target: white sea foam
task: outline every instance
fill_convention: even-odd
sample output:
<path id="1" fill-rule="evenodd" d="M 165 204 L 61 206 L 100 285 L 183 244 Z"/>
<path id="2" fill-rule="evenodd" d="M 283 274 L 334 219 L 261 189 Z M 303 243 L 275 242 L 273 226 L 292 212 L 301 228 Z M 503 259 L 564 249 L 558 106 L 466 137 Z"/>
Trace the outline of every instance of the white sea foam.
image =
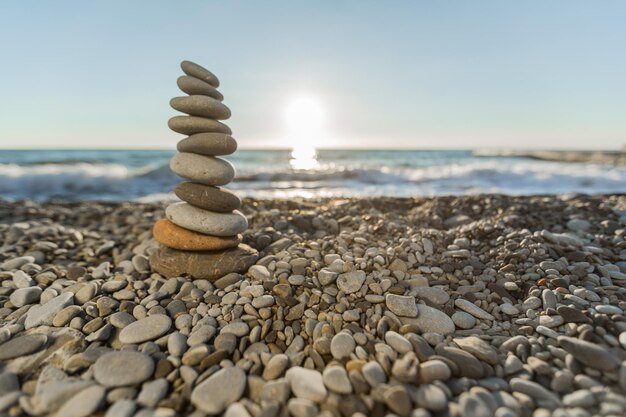
<path id="1" fill-rule="evenodd" d="M 626 167 L 614 167 L 602 165 L 548 162 L 517 158 L 513 159 L 467 158 L 428 166 L 412 166 L 404 161 L 400 163 L 394 159 L 371 161 L 364 158 L 358 162 L 341 161 L 321 162 L 314 171 L 294 171 L 283 165 L 262 161 L 234 163 L 241 166 L 236 181 L 228 186 L 243 195 L 261 198 L 301 196 L 407 196 L 488 193 L 521 194 L 582 193 L 626 193 Z M 12 199 L 27 198 L 41 200 L 56 198 L 79 200 L 93 199 L 108 200 L 165 201 L 175 198 L 171 191 L 179 180 L 165 164 L 157 166 L 146 164 L 133 168 L 121 163 L 92 163 L 80 161 L 66 161 L 61 163 L 0 164 L 0 197 Z"/>

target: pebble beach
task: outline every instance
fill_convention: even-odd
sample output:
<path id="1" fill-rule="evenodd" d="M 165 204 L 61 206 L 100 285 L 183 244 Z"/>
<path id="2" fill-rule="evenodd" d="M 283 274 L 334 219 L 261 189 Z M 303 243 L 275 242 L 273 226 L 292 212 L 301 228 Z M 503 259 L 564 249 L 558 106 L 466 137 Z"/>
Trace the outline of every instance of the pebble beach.
<path id="1" fill-rule="evenodd" d="M 503 196 L 491 195 L 422 198 L 244 199 L 241 210 L 250 223 L 241 240 L 260 254 L 246 274 L 229 273 L 213 281 L 183 277 L 165 278 L 151 269 L 150 258 L 159 248 L 151 233 L 154 223 L 165 216 L 163 203 L 0 201 L 0 416 L 57 416 L 154 417 L 224 415 L 230 417 L 396 416 L 407 417 L 548 417 L 625 416 L 626 409 L 626 195 Z"/>

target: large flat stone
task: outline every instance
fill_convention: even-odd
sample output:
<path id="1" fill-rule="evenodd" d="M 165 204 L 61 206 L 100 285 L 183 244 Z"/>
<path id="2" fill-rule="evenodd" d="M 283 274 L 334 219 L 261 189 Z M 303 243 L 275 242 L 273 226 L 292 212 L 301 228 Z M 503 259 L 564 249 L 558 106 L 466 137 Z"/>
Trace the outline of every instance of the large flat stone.
<path id="1" fill-rule="evenodd" d="M 219 251 L 194 252 L 177 250 L 163 246 L 151 256 L 150 262 L 153 269 L 160 274 L 168 278 L 187 275 L 197 279 L 206 279 L 214 281 L 230 273 L 244 273 L 258 260 L 258 252 L 254 249 L 242 243 L 236 248 Z"/>

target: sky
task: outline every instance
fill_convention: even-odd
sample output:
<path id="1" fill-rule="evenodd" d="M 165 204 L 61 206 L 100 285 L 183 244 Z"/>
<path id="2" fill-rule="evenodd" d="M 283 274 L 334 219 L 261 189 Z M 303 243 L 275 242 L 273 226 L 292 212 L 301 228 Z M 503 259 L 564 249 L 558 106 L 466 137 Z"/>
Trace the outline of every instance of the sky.
<path id="1" fill-rule="evenodd" d="M 241 148 L 269 148 L 290 146 L 296 139 L 287 119 L 292 102 L 305 98 L 316 103 L 323 116 L 310 121 L 320 131 L 313 143 L 318 147 L 361 148 L 487 148 L 618 149 L 626 144 L 626 2 L 620 1 L 417 1 L 182 1 L 6 1 L 0 2 L 0 148 L 173 148 L 181 136 L 167 129 L 167 120 L 178 113 L 169 107 L 169 98 L 183 94 L 175 87 L 182 59 L 192 60 L 212 70 L 220 79 L 225 104 L 233 111 L 228 123 Z M 304 119 L 302 131 L 310 127 Z"/>

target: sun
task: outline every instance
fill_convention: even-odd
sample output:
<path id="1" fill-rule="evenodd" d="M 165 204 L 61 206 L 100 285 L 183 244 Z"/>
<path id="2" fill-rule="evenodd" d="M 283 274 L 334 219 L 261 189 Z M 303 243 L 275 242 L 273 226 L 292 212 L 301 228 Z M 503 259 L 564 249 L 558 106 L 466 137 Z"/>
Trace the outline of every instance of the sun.
<path id="1" fill-rule="evenodd" d="M 313 96 L 308 94 L 301 94 L 292 98 L 286 105 L 284 114 L 287 130 L 287 139 L 292 148 L 290 163 L 292 168 L 300 170 L 313 169 L 318 165 L 317 159 L 316 148 L 322 138 L 322 134 L 325 116 L 323 106 L 320 101 Z"/>
<path id="2" fill-rule="evenodd" d="M 285 109 L 285 118 L 288 128 L 293 133 L 297 133 L 306 135 L 319 131 L 322 127 L 324 120 L 324 114 L 322 104 L 314 96 L 303 94 L 295 97 L 288 103 Z"/>

